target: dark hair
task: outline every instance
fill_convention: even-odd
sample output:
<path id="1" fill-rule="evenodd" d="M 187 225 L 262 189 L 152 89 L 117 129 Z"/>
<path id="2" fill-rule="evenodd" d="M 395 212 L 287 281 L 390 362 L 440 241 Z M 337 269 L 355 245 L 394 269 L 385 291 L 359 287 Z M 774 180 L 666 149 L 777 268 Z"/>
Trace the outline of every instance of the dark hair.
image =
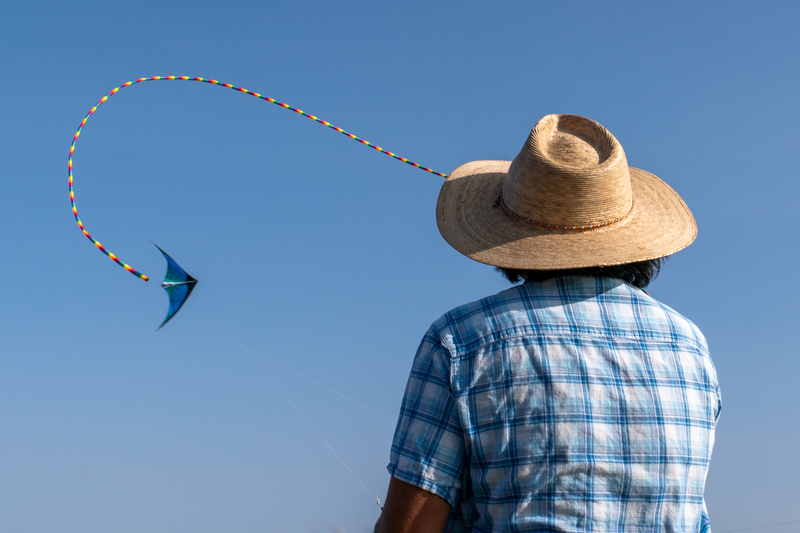
<path id="1" fill-rule="evenodd" d="M 667 257 L 663 257 L 655 259 L 619 265 L 558 270 L 522 270 L 497 267 L 494 268 L 513 284 L 522 281 L 530 281 L 539 282 L 558 277 L 571 276 L 608 277 L 620 279 L 641 289 L 647 287 L 658 275 Z"/>

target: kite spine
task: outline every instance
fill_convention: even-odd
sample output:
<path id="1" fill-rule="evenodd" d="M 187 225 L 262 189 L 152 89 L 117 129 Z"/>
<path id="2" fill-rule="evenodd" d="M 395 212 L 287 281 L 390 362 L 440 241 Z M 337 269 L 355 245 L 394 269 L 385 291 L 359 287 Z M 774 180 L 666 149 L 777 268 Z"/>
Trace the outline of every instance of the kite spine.
<path id="1" fill-rule="evenodd" d="M 74 136 L 69 152 L 68 166 L 70 198 L 73 213 L 79 227 L 83 233 L 98 249 L 115 262 L 144 281 L 149 281 L 148 277 L 122 261 L 114 254 L 106 249 L 101 243 L 91 236 L 85 228 L 78 214 L 73 186 L 73 157 L 76 143 L 85 124 L 98 108 L 121 89 L 139 83 L 149 81 L 193 81 L 217 85 L 231 89 L 253 96 L 294 112 L 330 128 L 362 144 L 409 165 L 446 179 L 447 174 L 441 173 L 421 165 L 371 143 L 328 122 L 285 103 L 249 90 L 216 80 L 197 77 L 181 76 L 155 76 L 129 81 L 113 89 L 98 101 L 81 122 Z"/>

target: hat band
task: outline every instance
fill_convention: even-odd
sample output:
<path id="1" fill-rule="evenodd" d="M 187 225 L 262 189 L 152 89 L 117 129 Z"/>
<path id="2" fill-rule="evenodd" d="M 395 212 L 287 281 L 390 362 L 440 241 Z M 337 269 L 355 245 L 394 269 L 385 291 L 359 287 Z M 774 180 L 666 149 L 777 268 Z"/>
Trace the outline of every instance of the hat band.
<path id="1" fill-rule="evenodd" d="M 509 215 L 517 220 L 542 227 L 551 229 L 570 230 L 582 230 L 593 229 L 610 225 L 625 219 L 633 212 L 633 202 L 630 210 L 627 214 L 612 220 L 592 225 L 572 226 L 561 226 L 539 222 L 522 216 L 514 212 L 505 204 L 502 193 L 502 190 L 495 204 L 495 208 L 499 206 Z"/>

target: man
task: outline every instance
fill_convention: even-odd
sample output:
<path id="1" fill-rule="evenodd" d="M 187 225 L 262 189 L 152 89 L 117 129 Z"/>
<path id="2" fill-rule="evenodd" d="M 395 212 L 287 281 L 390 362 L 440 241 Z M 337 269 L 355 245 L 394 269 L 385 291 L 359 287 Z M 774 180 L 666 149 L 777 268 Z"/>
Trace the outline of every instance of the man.
<path id="1" fill-rule="evenodd" d="M 437 223 L 445 240 L 467 257 L 499 268 L 511 281 L 524 280 L 524 284 L 451 311 L 432 324 L 416 354 L 401 410 L 388 469 L 392 476 L 384 510 L 375 530 L 382 533 L 501 532 L 521 531 L 602 532 L 708 531 L 703 492 L 720 406 L 718 382 L 704 337 L 692 323 L 642 290 L 658 272 L 663 258 L 691 244 L 698 230 L 690 211 L 675 191 L 654 175 L 628 166 L 622 146 L 601 124 L 575 115 L 548 115 L 538 122 L 514 162 L 480 161 L 465 164 L 451 173 L 442 187 L 437 206 Z"/>

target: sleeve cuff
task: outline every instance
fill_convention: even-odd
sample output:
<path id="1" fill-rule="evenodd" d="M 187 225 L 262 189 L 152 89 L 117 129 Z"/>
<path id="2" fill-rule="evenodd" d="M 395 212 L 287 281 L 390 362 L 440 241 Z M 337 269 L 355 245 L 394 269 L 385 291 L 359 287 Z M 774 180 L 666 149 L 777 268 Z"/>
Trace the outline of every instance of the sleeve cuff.
<path id="1" fill-rule="evenodd" d="M 404 470 L 394 464 L 390 463 L 387 467 L 387 470 L 391 476 L 400 480 L 437 495 L 445 500 L 450 504 L 451 508 L 455 508 L 459 500 L 460 486 L 460 479 L 456 486 L 447 486 L 430 478 L 441 477 L 434 471 L 429 470 L 426 472 L 419 472 L 415 473 Z"/>

